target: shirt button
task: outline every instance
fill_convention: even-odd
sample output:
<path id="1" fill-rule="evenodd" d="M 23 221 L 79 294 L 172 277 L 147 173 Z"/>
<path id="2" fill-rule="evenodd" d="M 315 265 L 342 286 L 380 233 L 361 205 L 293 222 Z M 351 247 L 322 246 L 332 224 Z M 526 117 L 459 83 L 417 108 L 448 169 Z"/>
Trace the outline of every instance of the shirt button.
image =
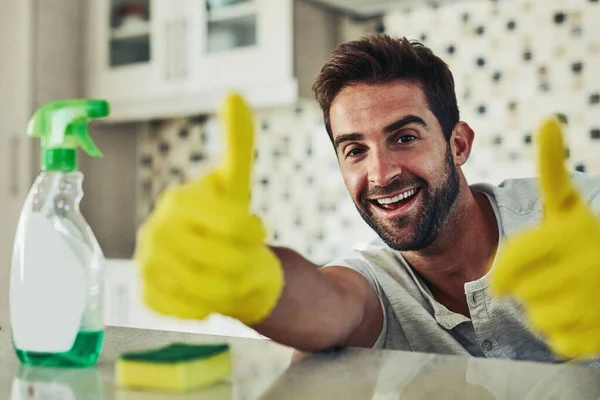
<path id="1" fill-rule="evenodd" d="M 477 294 L 476 292 L 472 294 L 472 303 L 475 304 L 477 303 Z"/>
<path id="2" fill-rule="evenodd" d="M 484 342 L 483 340 L 482 346 L 484 351 L 489 351 L 491 350 L 493 346 L 491 342 L 489 340 L 485 340 Z"/>

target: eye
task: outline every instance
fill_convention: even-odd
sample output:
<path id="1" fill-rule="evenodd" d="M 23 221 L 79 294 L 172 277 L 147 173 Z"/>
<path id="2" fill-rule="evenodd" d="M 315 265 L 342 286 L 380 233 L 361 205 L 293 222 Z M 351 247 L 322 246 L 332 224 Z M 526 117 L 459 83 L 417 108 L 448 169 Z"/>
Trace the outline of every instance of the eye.
<path id="1" fill-rule="evenodd" d="M 364 149 L 357 147 L 353 147 L 355 148 L 352 148 L 348 151 L 347 151 L 345 156 L 346 158 L 351 157 L 356 157 L 363 153 L 364 151 Z"/>
<path id="2" fill-rule="evenodd" d="M 413 135 L 403 135 L 399 137 L 396 143 L 406 143 L 412 141 L 417 138 Z"/>

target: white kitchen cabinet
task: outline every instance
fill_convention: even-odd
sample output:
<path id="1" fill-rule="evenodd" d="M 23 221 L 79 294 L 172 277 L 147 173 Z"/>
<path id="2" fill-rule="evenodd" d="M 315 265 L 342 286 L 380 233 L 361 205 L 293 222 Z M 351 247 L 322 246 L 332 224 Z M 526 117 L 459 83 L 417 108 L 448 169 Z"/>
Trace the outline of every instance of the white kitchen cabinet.
<path id="1" fill-rule="evenodd" d="M 0 223 L 0 330 L 8 320 L 8 294 L 12 247 L 20 210 L 29 188 L 31 163 L 30 158 L 31 146 L 25 134 L 25 130 L 32 106 L 32 56 L 33 43 L 32 39 L 33 9 L 30 1 L 4 2 L 0 11 L 0 51 L 3 55 L 0 67 L 0 133 Z"/>
<path id="2" fill-rule="evenodd" d="M 97 0 L 90 2 L 88 17 L 86 96 L 107 99 L 112 105 L 111 120 L 143 120 L 215 112 L 227 91 L 240 91 L 253 107 L 288 106 L 309 93 L 312 81 L 331 50 L 338 43 L 338 27 L 340 19 L 336 13 L 306 0 Z M 116 18 L 115 15 L 129 14 L 128 18 Z"/>
<path id="3" fill-rule="evenodd" d="M 264 338 L 259 333 L 236 320 L 222 315 L 214 314 L 201 321 L 189 320 L 167 317 L 156 313 L 143 303 L 140 288 L 139 275 L 134 261 L 127 259 L 110 259 L 106 261 L 104 287 L 104 320 L 106 325 L 130 327 L 135 328 L 185 332 L 251 338 Z"/>
<path id="4" fill-rule="evenodd" d="M 183 80 L 178 72 L 181 67 L 180 57 L 185 52 L 182 34 L 176 26 L 177 16 L 183 14 L 184 0 L 143 0 L 131 2 L 124 0 L 99 0 L 89 2 L 86 62 L 86 93 L 88 97 L 103 98 L 116 102 L 136 101 L 144 98 L 161 96 L 176 88 Z"/>
<path id="5" fill-rule="evenodd" d="M 9 319 L 8 309 L 11 256 L 18 218 L 26 196 L 35 177 L 39 172 L 39 141 L 26 138 L 27 123 L 36 109 L 51 100 L 81 97 L 81 55 L 77 52 L 83 45 L 81 34 L 83 1 L 77 0 L 21 0 L 0 2 L 0 52 L 2 59 L 0 66 L 0 150 L 0 239 L 0 329 L 5 329 Z"/>
<path id="6" fill-rule="evenodd" d="M 202 7 L 203 1 L 191 1 L 194 24 L 198 29 L 192 33 L 197 37 L 192 56 L 199 71 L 195 86 L 209 89 L 232 88 L 254 88 L 267 87 L 293 81 L 293 2 L 288 0 L 273 1 L 269 0 L 206 1 L 209 7 Z M 210 7 L 214 3 L 230 3 L 227 5 Z"/>

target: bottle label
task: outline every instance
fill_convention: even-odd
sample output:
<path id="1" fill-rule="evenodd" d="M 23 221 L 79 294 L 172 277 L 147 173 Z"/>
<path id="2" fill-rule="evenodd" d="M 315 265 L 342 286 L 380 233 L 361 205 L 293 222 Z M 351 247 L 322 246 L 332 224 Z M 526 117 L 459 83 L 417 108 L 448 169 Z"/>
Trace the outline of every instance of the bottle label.
<path id="1" fill-rule="evenodd" d="M 52 222 L 39 213 L 33 213 L 26 216 L 22 227 L 21 238 L 22 244 L 21 265 L 13 265 L 11 276 L 10 304 L 12 332 L 15 347 L 21 350 L 34 352 L 53 353 L 69 351 L 73 345 L 80 327 L 86 303 L 87 291 L 87 279 L 85 266 L 66 241 L 65 237 Z"/>

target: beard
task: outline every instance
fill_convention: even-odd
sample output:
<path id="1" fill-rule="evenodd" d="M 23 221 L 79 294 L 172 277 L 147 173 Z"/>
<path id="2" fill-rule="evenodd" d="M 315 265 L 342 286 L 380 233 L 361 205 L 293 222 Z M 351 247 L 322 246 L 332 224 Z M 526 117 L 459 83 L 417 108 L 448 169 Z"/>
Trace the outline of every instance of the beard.
<path id="1" fill-rule="evenodd" d="M 388 246 L 397 251 L 416 251 L 426 248 L 436 240 L 449 216 L 453 206 L 458 196 L 460 184 L 458 172 L 454 163 L 450 147 L 448 143 L 445 158 L 445 176 L 443 184 L 437 188 L 431 188 L 425 180 L 417 176 L 407 177 L 400 177 L 384 187 L 375 187 L 364 190 L 359 196 L 359 204 L 355 204 L 357 209 L 364 220 L 379 236 Z M 373 204 L 369 198 L 397 193 L 405 188 L 419 186 L 419 193 L 422 199 L 422 205 L 416 216 L 416 221 L 411 222 L 409 216 L 405 215 L 394 218 L 390 221 L 383 221 L 374 215 L 372 210 Z M 396 231 L 405 228 L 412 224 L 411 233 L 399 237 Z"/>

